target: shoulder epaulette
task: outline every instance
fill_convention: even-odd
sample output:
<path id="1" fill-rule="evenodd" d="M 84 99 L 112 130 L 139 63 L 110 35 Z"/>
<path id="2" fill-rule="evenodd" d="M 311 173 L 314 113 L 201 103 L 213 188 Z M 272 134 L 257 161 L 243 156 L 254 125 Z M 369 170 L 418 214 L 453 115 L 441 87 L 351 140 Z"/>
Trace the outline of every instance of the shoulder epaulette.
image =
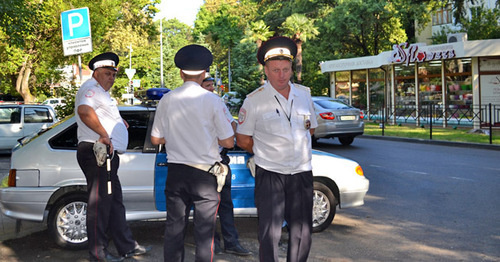
<path id="1" fill-rule="evenodd" d="M 254 95 L 259 92 L 264 90 L 264 86 L 262 86 L 260 87 L 248 94 L 247 93 L 247 97 L 250 97 Z"/>

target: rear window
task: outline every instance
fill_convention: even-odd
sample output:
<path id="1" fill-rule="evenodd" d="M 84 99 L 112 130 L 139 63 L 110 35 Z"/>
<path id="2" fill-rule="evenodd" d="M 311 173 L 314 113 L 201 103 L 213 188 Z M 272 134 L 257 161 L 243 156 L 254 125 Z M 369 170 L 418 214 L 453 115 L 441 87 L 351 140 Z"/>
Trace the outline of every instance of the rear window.
<path id="1" fill-rule="evenodd" d="M 315 103 L 321 107 L 325 109 L 348 109 L 352 108 L 352 107 L 342 102 L 335 100 L 316 100 Z"/>

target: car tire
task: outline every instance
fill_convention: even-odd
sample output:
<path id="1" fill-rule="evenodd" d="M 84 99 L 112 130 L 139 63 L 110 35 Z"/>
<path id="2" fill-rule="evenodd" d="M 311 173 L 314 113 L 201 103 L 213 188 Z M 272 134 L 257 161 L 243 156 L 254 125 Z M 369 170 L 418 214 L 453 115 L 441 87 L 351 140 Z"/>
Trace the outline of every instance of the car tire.
<path id="1" fill-rule="evenodd" d="M 82 194 L 74 194 L 76 195 L 66 196 L 56 202 L 49 214 L 48 223 L 48 229 L 49 233 L 56 243 L 58 245 L 64 248 L 71 249 L 83 249 L 87 247 L 87 239 L 88 241 L 86 225 L 87 201 L 86 195 Z"/>
<path id="2" fill-rule="evenodd" d="M 354 140 L 354 137 L 340 137 L 338 138 L 340 142 L 343 146 L 347 146 L 352 144 Z"/>
<path id="3" fill-rule="evenodd" d="M 324 184 L 320 182 L 314 182 L 313 201 L 313 222 L 312 231 L 315 233 L 320 232 L 324 230 L 329 227 L 333 220 L 336 213 L 337 202 L 333 193 L 329 187 Z"/>

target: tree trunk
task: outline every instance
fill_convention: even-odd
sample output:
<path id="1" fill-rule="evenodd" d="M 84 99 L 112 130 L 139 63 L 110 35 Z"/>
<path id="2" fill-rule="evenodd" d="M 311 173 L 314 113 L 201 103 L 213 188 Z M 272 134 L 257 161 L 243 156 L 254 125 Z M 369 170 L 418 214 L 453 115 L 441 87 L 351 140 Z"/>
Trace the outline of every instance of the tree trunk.
<path id="1" fill-rule="evenodd" d="M 298 40 L 296 40 L 297 48 L 297 54 L 295 59 L 296 65 L 296 71 L 297 79 L 297 83 L 302 83 L 302 77 L 301 79 L 302 73 L 302 41 Z"/>
<path id="2" fill-rule="evenodd" d="M 24 103 L 31 103 L 35 100 L 34 99 L 30 92 L 29 87 L 29 79 L 31 74 L 32 68 L 32 61 L 27 56 L 25 61 L 22 65 L 19 71 L 18 77 L 16 83 L 16 89 L 19 94 L 23 97 Z"/>

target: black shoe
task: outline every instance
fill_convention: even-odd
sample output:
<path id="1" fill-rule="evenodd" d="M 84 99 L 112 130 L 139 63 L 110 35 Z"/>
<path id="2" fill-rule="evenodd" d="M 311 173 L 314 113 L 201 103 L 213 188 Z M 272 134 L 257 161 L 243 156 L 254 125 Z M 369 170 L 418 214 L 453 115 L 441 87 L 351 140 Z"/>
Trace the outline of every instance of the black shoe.
<path id="1" fill-rule="evenodd" d="M 131 251 L 126 253 L 123 257 L 125 258 L 129 258 L 135 256 L 142 255 L 150 251 L 153 248 L 150 246 L 145 246 L 137 245 L 134 250 Z"/>
<path id="2" fill-rule="evenodd" d="M 223 253 L 219 242 L 215 241 L 214 244 L 214 253 L 218 255 L 222 254 Z"/>
<path id="3" fill-rule="evenodd" d="M 225 252 L 227 253 L 236 255 L 241 256 L 248 256 L 252 254 L 253 253 L 244 248 L 239 244 L 236 244 L 236 245 L 230 248 L 225 248 Z"/>
<path id="4" fill-rule="evenodd" d="M 90 260 L 91 261 L 110 262 L 119 262 L 124 260 L 124 257 L 117 257 L 111 254 L 107 254 L 104 258 L 99 258 L 91 257 Z"/>

